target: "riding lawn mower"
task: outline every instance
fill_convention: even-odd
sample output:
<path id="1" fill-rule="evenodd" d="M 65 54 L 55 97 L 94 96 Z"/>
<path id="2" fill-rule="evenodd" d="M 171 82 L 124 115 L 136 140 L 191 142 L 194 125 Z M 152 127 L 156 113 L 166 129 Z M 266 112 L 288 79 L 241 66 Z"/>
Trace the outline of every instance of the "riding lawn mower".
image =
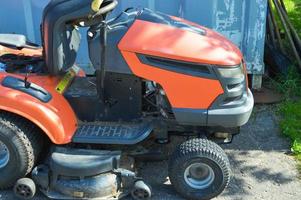
<path id="1" fill-rule="evenodd" d="M 12 34 L 0 34 L 0 189 L 14 188 L 15 195 L 22 199 L 29 199 L 34 197 L 37 188 L 50 199 L 120 199 L 127 195 L 140 200 L 151 198 L 152 193 L 151 188 L 132 165 L 128 167 L 130 161 L 143 157 L 147 160 L 160 156 L 151 144 L 165 146 L 176 137 L 184 137 L 185 141 L 177 146 L 167 157 L 169 161 L 168 172 L 170 182 L 179 194 L 188 199 L 210 199 L 220 194 L 230 182 L 231 171 L 229 160 L 217 141 L 229 142 L 250 117 L 254 104 L 252 94 L 249 90 L 245 62 L 239 49 L 227 39 L 212 30 L 186 20 L 147 9 L 128 8 L 116 17 L 108 19 L 108 15 L 119 3 L 115 0 L 51 0 L 44 10 L 41 27 L 42 47 L 27 40 L 24 35 Z M 95 73 L 87 75 L 75 62 L 81 39 L 79 30 L 86 27 L 89 57 Z M 138 146 L 143 147 L 143 151 L 134 151 Z"/>

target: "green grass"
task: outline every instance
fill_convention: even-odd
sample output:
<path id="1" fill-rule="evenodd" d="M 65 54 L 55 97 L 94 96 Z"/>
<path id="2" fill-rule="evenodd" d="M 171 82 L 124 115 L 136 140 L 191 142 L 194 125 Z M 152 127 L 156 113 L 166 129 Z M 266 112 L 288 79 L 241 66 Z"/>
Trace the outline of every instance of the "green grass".
<path id="1" fill-rule="evenodd" d="M 301 15 L 301 0 L 284 0 L 284 3 L 286 7 L 288 14 L 289 17 L 293 25 L 296 29 L 300 36 L 301 38 L 301 19 L 300 21 Z"/>
<path id="2" fill-rule="evenodd" d="M 278 112 L 280 116 L 280 129 L 284 136 L 290 138 L 291 142 L 291 149 L 294 154 L 296 159 L 298 162 L 298 168 L 301 178 L 301 77 L 296 68 L 292 66 L 286 76 L 280 75 L 269 83 L 279 92 L 283 94 L 286 100 L 280 104 Z M 285 4 L 288 15 L 293 25 L 297 32 L 301 36 L 301 0 L 284 0 L 284 4 Z M 282 30 L 280 32 L 284 32 L 283 26 L 280 19 L 278 15 L 276 14 L 276 18 L 277 22 Z M 287 51 L 289 52 L 290 48 L 287 41 L 284 42 Z M 276 12 L 274 6 L 272 11 Z"/>
<path id="3" fill-rule="evenodd" d="M 283 0 L 290 20 L 299 35 L 300 37 L 301 35 L 301 22 L 300 18 L 301 14 L 301 0 Z M 275 14 L 276 20 L 279 27 L 283 33 L 285 32 L 283 27 L 282 23 L 273 3 L 272 4 L 272 8 Z"/>
<path id="4" fill-rule="evenodd" d="M 296 67 L 292 66 L 290 66 L 288 70 L 288 71 L 287 75 L 280 74 L 276 77 L 275 78 L 270 80 L 269 85 L 270 83 L 270 87 L 274 88 L 279 92 L 284 95 L 284 98 L 288 100 L 288 99 L 301 97 L 301 78 L 298 71 L 297 71 Z"/>
<path id="5" fill-rule="evenodd" d="M 301 176 L 301 76 L 297 71 L 295 67 L 290 67 L 289 72 L 287 76 L 280 76 L 271 82 L 274 87 L 285 96 L 285 101 L 280 104 L 278 112 L 280 116 L 280 129 L 284 136 L 290 138 L 291 142 L 291 150 L 295 156 L 298 161 L 298 168 Z"/>
<path id="6" fill-rule="evenodd" d="M 297 168 L 298 168 L 300 176 L 301 178 L 301 122 L 301 102 L 300 100 L 295 102 L 289 101 L 285 102 L 280 105 L 280 111 L 282 118 L 280 121 L 280 127 L 282 131 L 283 134 L 291 139 L 292 143 L 291 150 L 295 156 L 295 157 L 298 162 Z"/>
<path id="7" fill-rule="evenodd" d="M 301 0 L 283 0 L 288 14 L 288 16 L 293 26 L 300 37 L 301 37 L 301 19 L 300 21 L 301 13 Z M 272 3 L 272 9 L 275 14 L 275 16 L 281 35 L 285 35 L 285 37 L 282 38 L 282 45 L 283 43 L 285 50 L 286 48 L 286 52 L 289 56 L 293 56 L 294 55 L 290 46 L 290 43 L 287 36 L 286 36 L 286 32 L 274 5 L 274 3 Z"/>
<path id="8" fill-rule="evenodd" d="M 283 134 L 288 137 L 292 140 L 292 152 L 296 154 L 301 156 L 301 102 L 300 100 L 298 101 L 288 101 L 284 102 L 279 106 L 279 110 L 281 114 L 282 118 L 280 121 L 280 127 L 282 131 Z"/>

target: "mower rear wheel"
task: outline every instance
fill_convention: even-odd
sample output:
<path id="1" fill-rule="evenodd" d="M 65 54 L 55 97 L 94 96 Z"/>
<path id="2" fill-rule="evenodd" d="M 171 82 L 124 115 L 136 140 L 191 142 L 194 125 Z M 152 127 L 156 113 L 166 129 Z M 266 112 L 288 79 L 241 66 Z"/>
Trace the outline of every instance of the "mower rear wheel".
<path id="1" fill-rule="evenodd" d="M 214 198 L 222 192 L 229 183 L 231 171 L 229 161 L 223 149 L 214 142 L 204 139 L 192 139 L 181 144 L 172 155 L 169 162 L 169 177 L 172 184 L 178 193 L 179 192 L 185 198 L 193 200 L 201 200 Z"/>
<path id="2" fill-rule="evenodd" d="M 12 187 L 18 179 L 25 177 L 32 169 L 38 158 L 38 155 L 41 149 L 42 145 L 42 136 L 40 130 L 35 126 L 21 117 L 8 113 L 0 113 L 0 145 L 1 143 L 0 152 L 0 159 L 2 160 L 0 170 L 0 189 L 6 189 Z"/>

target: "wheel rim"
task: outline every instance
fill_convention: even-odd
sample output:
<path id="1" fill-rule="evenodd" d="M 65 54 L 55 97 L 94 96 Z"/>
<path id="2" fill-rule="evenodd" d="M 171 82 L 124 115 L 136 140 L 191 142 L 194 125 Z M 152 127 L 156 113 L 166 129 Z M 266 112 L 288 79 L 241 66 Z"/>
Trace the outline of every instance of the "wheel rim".
<path id="1" fill-rule="evenodd" d="M 26 185 L 21 184 L 16 187 L 16 191 L 14 192 L 18 193 L 16 194 L 23 198 L 28 198 L 32 197 L 32 191 L 30 187 Z"/>
<path id="2" fill-rule="evenodd" d="M 142 189 L 136 189 L 133 193 L 133 195 L 137 200 L 144 199 L 148 198 L 149 196 L 148 192 Z"/>
<path id="3" fill-rule="evenodd" d="M 195 189 L 205 189 L 209 187 L 213 182 L 215 178 L 215 175 L 213 170 L 209 165 L 202 163 L 196 163 L 189 165 L 186 169 L 184 173 L 184 178 L 186 183 L 191 187 Z"/>
<path id="4" fill-rule="evenodd" d="M 0 141 L 0 169 L 4 168 L 8 163 L 9 161 L 10 156 L 9 151 L 7 147 L 4 143 Z"/>

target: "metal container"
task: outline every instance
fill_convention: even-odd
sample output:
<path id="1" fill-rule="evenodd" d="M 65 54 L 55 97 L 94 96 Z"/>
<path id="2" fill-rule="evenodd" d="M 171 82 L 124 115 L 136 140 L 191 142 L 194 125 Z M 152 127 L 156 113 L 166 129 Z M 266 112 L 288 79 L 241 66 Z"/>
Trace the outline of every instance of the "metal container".
<path id="1" fill-rule="evenodd" d="M 264 72 L 264 62 L 263 64 L 267 6 L 267 0 L 163 0 L 119 0 L 119 4 L 116 10 L 109 17 L 113 17 L 128 7 L 141 8 L 145 7 L 172 15 L 181 17 L 215 30 L 219 32 L 228 38 L 238 46 L 242 51 L 244 55 L 249 73 L 253 74 L 253 88 L 258 88 L 261 84 L 261 76 Z M 0 33 L 18 33 L 25 34 L 32 42 L 40 43 L 40 26 L 43 9 L 50 0 L 10 0 L 10 1 L 0 1 Z M 93 69 L 88 58 L 87 52 L 87 43 L 85 38 L 86 30 L 82 30 L 82 41 L 79 55 L 76 62 L 82 67 L 89 71 Z"/>

